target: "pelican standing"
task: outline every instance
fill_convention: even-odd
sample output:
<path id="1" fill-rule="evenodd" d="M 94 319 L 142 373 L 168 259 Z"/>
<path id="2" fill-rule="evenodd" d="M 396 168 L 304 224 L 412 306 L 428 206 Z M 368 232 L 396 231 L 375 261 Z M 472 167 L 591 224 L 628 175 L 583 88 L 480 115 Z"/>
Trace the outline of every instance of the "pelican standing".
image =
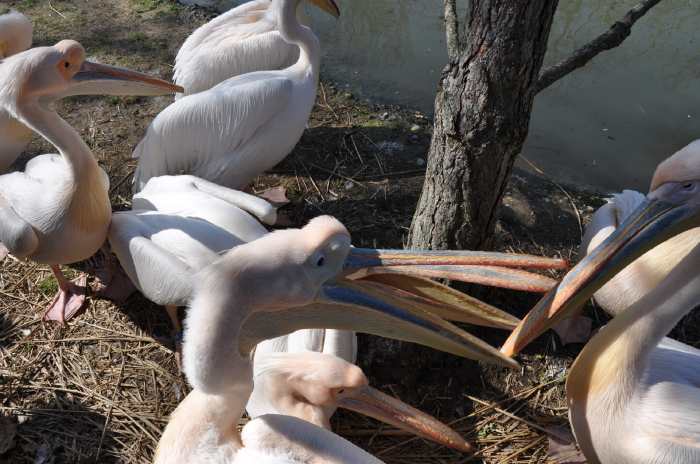
<path id="1" fill-rule="evenodd" d="M 319 216 L 302 229 L 275 231 L 253 242 L 235 248 L 199 273 L 187 318 L 184 345 L 184 370 L 193 389 L 173 414 L 159 442 L 154 462 L 172 464 L 208 461 L 213 464 L 253 462 L 287 462 L 378 463 L 376 459 L 331 432 L 295 417 L 270 414 L 252 421 L 239 433 L 236 427 L 253 388 L 253 375 L 250 354 L 255 344 L 273 335 L 287 333 L 299 328 L 321 328 L 356 329 L 416 342 L 459 355 L 473 356 L 473 343 L 463 332 L 449 325 L 436 326 L 434 319 L 424 312 L 403 309 L 411 305 L 410 299 L 381 298 L 361 287 L 346 284 L 341 277 L 351 248 L 349 233 L 336 219 Z M 324 389 L 318 393 L 340 396 L 341 392 Z M 488 360 L 500 363 L 502 358 L 487 356 Z"/>
<path id="2" fill-rule="evenodd" d="M 108 236 L 110 246 L 130 280 L 150 300 L 166 307 L 176 334 L 181 330 L 176 308 L 189 302 L 199 272 L 231 249 L 266 235 L 267 231 L 261 223 L 272 224 L 276 221 L 276 210 L 264 200 L 193 176 L 162 176 L 150 180 L 144 189 L 133 197 L 132 211 L 114 212 Z M 509 314 L 450 288 L 425 278 L 440 277 L 530 291 L 547 291 L 555 282 L 543 276 L 511 268 L 515 267 L 560 268 L 567 264 L 560 260 L 491 252 L 444 252 L 381 250 L 353 248 L 346 266 L 347 278 L 395 292 L 408 292 L 416 297 L 415 302 L 446 319 L 512 330 L 518 320 Z M 319 340 L 323 334 L 311 335 Z"/>
<path id="3" fill-rule="evenodd" d="M 0 16 L 0 60 L 29 49 L 32 43 L 33 29 L 31 21 L 24 15 L 16 11 L 12 10 Z M 11 116 L 7 110 L 0 108 L 0 172 L 6 171 L 17 158 L 26 148 L 32 137 L 32 131 L 27 127 Z"/>
<path id="4" fill-rule="evenodd" d="M 302 135 L 315 101 L 320 68 L 320 48 L 318 40 L 312 31 L 298 22 L 296 12 L 301 0 L 272 0 L 271 13 L 279 18 L 279 32 L 283 40 L 300 48 L 299 57 L 295 64 L 282 70 L 253 72 L 228 79 L 208 90 L 179 99 L 160 113 L 151 124 L 133 154 L 138 163 L 134 178 L 134 191 L 139 192 L 150 178 L 170 174 L 191 174 L 224 186 L 240 189 L 246 186 L 258 175 L 274 166 L 290 153 Z M 318 0 L 319 4 L 326 5 L 328 10 L 339 13 L 333 0 Z"/>
<path id="5" fill-rule="evenodd" d="M 242 4 L 220 15 L 198 28 L 185 40 L 176 57 L 175 64 L 174 81 L 185 89 L 184 96 L 208 90 L 226 79 L 251 72 L 284 69 L 294 64 L 299 58 L 299 47 L 284 40 L 279 30 L 279 18 L 271 0 L 253 0 Z M 307 0 L 333 16 L 338 16 L 338 11 L 331 3 L 320 0 Z M 296 13 L 299 23 L 309 26 L 309 18 L 305 15 L 303 3 L 299 3 Z"/>
<path id="6" fill-rule="evenodd" d="M 34 48 L 0 61 L 0 108 L 43 137 L 57 148 L 60 154 L 42 155 L 31 160 L 24 171 L 0 176 L 0 244 L 15 256 L 50 265 L 59 287 L 58 293 L 45 314 L 46 318 L 62 322 L 79 310 L 85 299 L 84 290 L 66 279 L 59 268 L 59 264 L 69 264 L 88 258 L 104 244 L 111 215 L 111 207 L 108 195 L 108 178 L 78 133 L 50 108 L 51 101 L 67 95 L 100 92 L 123 95 L 133 91 L 137 94 L 165 94 L 175 92 L 178 87 L 146 75 L 86 61 L 84 48 L 76 41 L 64 40 L 52 47 Z"/>
<path id="7" fill-rule="evenodd" d="M 695 245 L 658 285 L 621 312 L 586 345 L 571 368 L 566 384 L 570 421 L 577 441 L 589 463 L 613 464 L 688 464 L 700 462 L 700 350 L 665 337 L 682 318 L 700 303 L 700 246 Z M 573 313 L 604 284 L 636 259 L 658 244 L 700 225 L 700 157 L 694 150 L 682 150 L 659 165 L 652 181 L 650 193 L 626 219 L 564 278 L 560 285 L 543 298 L 513 333 L 502 350 L 507 356 L 515 353 L 558 320 Z"/>

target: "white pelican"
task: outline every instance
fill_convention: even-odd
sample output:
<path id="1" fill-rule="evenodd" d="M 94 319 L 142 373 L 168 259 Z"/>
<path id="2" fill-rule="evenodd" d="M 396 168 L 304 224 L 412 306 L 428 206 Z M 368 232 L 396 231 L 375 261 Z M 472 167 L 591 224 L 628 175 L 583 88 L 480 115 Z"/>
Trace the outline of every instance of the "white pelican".
<path id="1" fill-rule="evenodd" d="M 621 312 L 586 345 L 571 368 L 566 385 L 570 421 L 577 441 L 589 463 L 613 464 L 688 464 L 700 462 L 700 350 L 665 337 L 682 318 L 700 303 L 700 246 L 695 245 L 658 285 Z M 654 175 L 649 195 L 625 221 L 567 275 L 559 286 L 544 297 L 511 336 L 502 350 L 505 354 L 515 353 L 530 340 L 551 326 L 553 322 L 574 312 L 597 290 L 627 265 L 661 242 L 700 225 L 700 156 L 691 150 L 681 150 L 661 164 Z"/>
<path id="2" fill-rule="evenodd" d="M 273 335 L 287 333 L 299 328 L 328 328 L 355 329 L 420 343 L 456 354 L 472 356 L 474 346 L 464 333 L 448 324 L 435 325 L 436 320 L 424 312 L 402 309 L 411 306 L 411 299 L 380 297 L 369 289 L 348 283 L 342 276 L 350 249 L 350 236 L 342 225 L 331 217 L 318 217 L 302 229 L 275 231 L 255 241 L 235 248 L 199 273 L 185 325 L 184 352 L 184 371 L 193 389 L 173 414 L 159 442 L 154 462 L 172 464 L 198 462 L 218 463 L 277 462 L 379 463 L 376 459 L 331 432 L 294 417 L 279 415 L 266 415 L 247 424 L 239 435 L 237 426 L 253 388 L 253 373 L 250 353 L 255 344 Z M 327 385 L 319 389 L 318 394 L 345 395 Z M 309 379 L 298 386 L 313 388 L 313 380 Z M 318 357 L 318 354 L 298 355 L 297 359 Z M 489 361 L 500 362 L 500 358 L 486 357 Z M 415 427 L 421 428 L 422 420 L 418 419 Z"/>
<path id="3" fill-rule="evenodd" d="M 258 221 L 273 225 L 276 219 L 276 211 L 270 204 L 259 198 L 223 187 L 192 176 L 162 176 L 150 180 L 144 189 L 133 197 L 132 211 L 114 213 L 108 236 L 110 246 L 131 281 L 150 301 L 166 306 L 176 333 L 180 331 L 176 307 L 186 305 L 191 296 L 197 273 L 229 250 L 239 245 L 262 237 L 268 232 Z M 447 319 L 511 329 L 519 322 L 516 318 L 480 301 L 422 277 L 441 277 L 531 291 L 547 291 L 554 283 L 551 279 L 509 267 L 561 268 L 567 264 L 561 260 L 487 252 L 457 252 L 387 251 L 353 248 L 347 266 L 348 277 L 399 292 L 410 292 L 416 296 L 416 304 L 439 301 L 444 304 L 432 310 Z"/>
<path id="4" fill-rule="evenodd" d="M 134 157 L 139 158 L 134 178 L 134 192 L 141 190 L 150 178 L 163 175 L 191 174 L 230 188 L 243 188 L 258 175 L 277 164 L 290 153 L 302 135 L 315 101 L 318 82 L 320 61 L 320 48 L 318 40 L 311 30 L 299 23 L 296 13 L 300 0 L 273 0 L 271 12 L 279 17 L 279 33 L 285 41 L 300 48 L 299 58 L 295 64 L 282 70 L 253 72 L 231 78 L 206 91 L 179 99 L 160 113 L 150 125 L 144 137 L 134 151 Z M 317 0 L 332 10 L 338 10 L 333 0 Z"/>
<path id="5" fill-rule="evenodd" d="M 88 258 L 97 251 L 104 242 L 111 216 L 107 177 L 77 132 L 50 108 L 52 101 L 70 94 L 95 93 L 102 89 L 105 93 L 128 94 L 132 88 L 137 96 L 145 90 L 153 94 L 173 93 L 178 87 L 146 75 L 86 61 L 84 48 L 75 41 L 64 40 L 52 47 L 33 48 L 0 61 L 0 108 L 53 144 L 60 154 L 38 156 L 27 163 L 25 172 L 16 172 L 0 176 L 0 244 L 15 256 L 50 265 L 60 289 L 44 316 L 62 322 L 81 307 L 85 299 L 84 290 L 66 280 L 59 268 L 59 264 L 69 264 Z"/>
<path id="6" fill-rule="evenodd" d="M 258 353 L 261 343 L 255 349 L 253 382 L 254 388 L 246 408 L 251 418 L 272 414 L 297 417 L 325 429 L 330 430 L 330 418 L 336 409 L 340 407 L 363 414 L 449 447 L 465 452 L 473 452 L 472 447 L 460 436 L 440 422 L 399 401 L 369 386 L 369 381 L 360 368 L 351 363 L 331 354 L 309 351 L 293 353 Z M 336 332 L 354 336 L 354 332 L 329 329 L 325 332 Z"/>
<path id="7" fill-rule="evenodd" d="M 16 11 L 12 10 L 0 16 L 0 60 L 29 49 L 32 43 L 33 27 L 31 21 L 24 15 Z M 32 131 L 14 118 L 4 109 L 0 107 L 0 172 L 6 171 L 10 166 L 25 149 L 31 140 Z"/>
<path id="8" fill-rule="evenodd" d="M 594 298 L 597 304 L 610 314 L 615 315 L 631 305 L 661 282 L 668 274 L 700 241 L 700 229 L 692 229 L 662 243 L 648 252 L 624 269 L 599 290 L 595 294 Z M 595 213 L 586 231 L 581 248 L 581 256 L 589 253 L 594 249 L 618 227 L 637 207 L 645 201 L 645 196 L 637 191 L 627 190 L 617 194 Z M 690 156 L 700 157 L 700 139 L 683 148 L 680 152 L 688 152 Z"/>
<path id="9" fill-rule="evenodd" d="M 279 31 L 279 18 L 272 6 L 272 0 L 253 0 L 242 4 L 218 16 L 194 31 L 186 40 L 178 52 L 175 62 L 174 81 L 185 89 L 184 96 L 207 90 L 229 78 L 252 72 L 284 69 L 294 64 L 299 58 L 299 47 L 284 40 Z M 318 0 L 307 0 L 337 18 L 339 12 L 333 3 Z M 299 3 L 297 10 L 297 18 L 302 25 L 309 26 L 309 19 L 304 12 L 303 3 Z"/>

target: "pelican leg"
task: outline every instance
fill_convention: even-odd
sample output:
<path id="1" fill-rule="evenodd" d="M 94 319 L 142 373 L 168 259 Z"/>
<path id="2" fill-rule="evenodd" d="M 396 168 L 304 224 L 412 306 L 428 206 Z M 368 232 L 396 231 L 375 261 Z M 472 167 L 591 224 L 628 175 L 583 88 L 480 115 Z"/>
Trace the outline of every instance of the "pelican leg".
<path id="1" fill-rule="evenodd" d="M 176 362 L 178 367 L 182 372 L 181 361 L 182 353 L 182 349 L 183 329 L 178 317 L 178 307 L 174 305 L 166 305 L 165 308 L 171 321 L 172 326 L 173 330 L 172 333 L 173 341 L 175 346 L 175 350 Z"/>
<path id="2" fill-rule="evenodd" d="M 66 321 L 71 319 L 83 306 L 86 300 L 86 289 L 87 277 L 83 274 L 77 279 L 76 283 L 67 280 L 60 269 L 58 265 L 51 265 L 51 269 L 58 284 L 59 290 L 52 302 L 46 310 L 43 316 L 43 320 L 53 320 L 58 322 L 63 325 Z"/>
<path id="3" fill-rule="evenodd" d="M 116 258 L 107 246 L 103 246 L 93 258 L 94 262 L 94 266 L 89 272 L 95 276 L 94 280 L 91 284 L 91 289 L 95 296 L 108 299 L 117 303 L 123 303 L 137 290 L 134 285 L 124 271 Z"/>

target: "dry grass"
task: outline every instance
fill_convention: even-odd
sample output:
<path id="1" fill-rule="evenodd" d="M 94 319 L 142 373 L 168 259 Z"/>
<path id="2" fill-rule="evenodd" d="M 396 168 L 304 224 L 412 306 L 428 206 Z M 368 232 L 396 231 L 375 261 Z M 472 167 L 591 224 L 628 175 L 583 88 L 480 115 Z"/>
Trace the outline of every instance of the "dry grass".
<path id="1" fill-rule="evenodd" d="M 137 294 L 120 306 L 90 298 L 87 311 L 64 328 L 38 321 L 55 290 L 47 267 L 6 259 L 0 266 L 0 411 L 19 422 L 15 447 L 0 458 L 0 462 L 24 463 L 97 462 L 148 463 L 168 416 L 189 388 L 175 366 L 166 314 Z M 462 462 L 517 463 L 544 462 L 547 448 L 546 427 L 566 425 L 566 409 L 563 399 L 563 377 L 576 351 L 560 349 L 551 335 L 523 357 L 523 372 L 508 372 L 417 347 L 366 336 L 360 338 L 361 364 L 375 385 L 452 424 L 479 446 L 478 456 L 468 457 L 385 428 L 372 420 L 342 411 L 334 419 L 335 430 L 390 463 L 458 463 Z M 389 107 L 369 107 L 324 82 L 308 130 L 293 154 L 271 173 L 255 182 L 254 191 L 277 185 L 286 185 L 292 204 L 284 211 L 290 225 L 298 225 L 321 213 L 335 215 L 347 225 L 357 245 L 400 247 L 403 243 L 420 188 L 430 123 L 422 114 Z M 8 1 L 35 21 L 35 45 L 50 44 L 67 37 L 79 39 L 91 54 L 105 61 L 169 76 L 173 55 L 187 33 L 207 17 L 203 12 L 177 7 L 165 0 Z M 564 195 L 558 188 L 519 169 L 510 186 L 499 224 L 496 248 L 571 257 L 579 238 L 578 215 L 587 215 L 601 199 L 573 191 Z M 130 176 L 135 166 L 129 155 L 150 121 L 170 99 L 78 98 L 59 105 L 59 111 L 79 131 L 112 178 L 112 200 L 117 208 L 129 207 Z M 516 293 L 473 289 L 480 296 L 521 316 L 537 298 Z M 471 330 L 494 345 L 502 342 L 506 334 L 493 330 Z M 29 156 L 53 150 L 38 138 L 32 145 Z M 417 133 L 409 130 L 414 123 L 422 127 Z M 687 336 L 698 341 L 697 330 Z"/>

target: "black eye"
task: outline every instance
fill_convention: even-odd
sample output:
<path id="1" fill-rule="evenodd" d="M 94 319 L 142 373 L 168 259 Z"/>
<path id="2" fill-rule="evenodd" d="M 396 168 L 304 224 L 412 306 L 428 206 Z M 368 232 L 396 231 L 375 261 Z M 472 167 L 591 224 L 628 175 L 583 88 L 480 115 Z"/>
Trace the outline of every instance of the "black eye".
<path id="1" fill-rule="evenodd" d="M 683 184 L 682 188 L 686 190 L 691 190 L 693 188 L 694 184 L 692 183 L 685 183 L 687 184 Z"/>
<path id="2" fill-rule="evenodd" d="M 325 261 L 325 257 L 321 256 L 322 257 L 319 257 L 316 264 L 318 267 L 322 267 L 324 265 Z"/>
<path id="3" fill-rule="evenodd" d="M 338 390 L 337 393 L 337 394 L 341 394 L 344 393 L 344 389 L 342 388 Z"/>
<path id="4" fill-rule="evenodd" d="M 70 65 L 67 61 L 66 63 L 65 61 L 64 66 L 66 69 L 70 67 Z"/>

